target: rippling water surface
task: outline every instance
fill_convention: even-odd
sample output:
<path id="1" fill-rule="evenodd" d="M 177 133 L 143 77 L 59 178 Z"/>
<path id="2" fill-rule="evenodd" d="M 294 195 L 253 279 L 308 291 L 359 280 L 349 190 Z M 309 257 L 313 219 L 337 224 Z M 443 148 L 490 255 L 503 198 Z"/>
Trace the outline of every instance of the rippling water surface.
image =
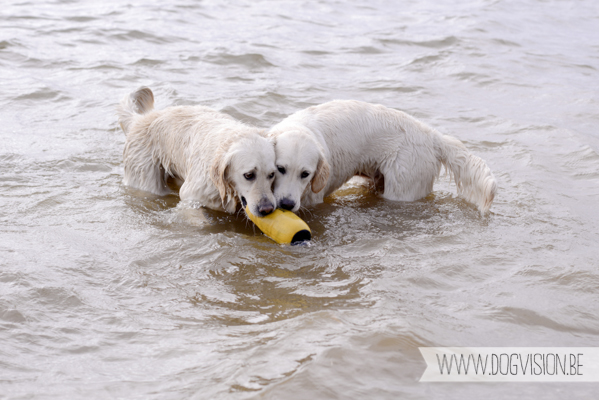
<path id="1" fill-rule="evenodd" d="M 278 399 L 519 398 L 590 398 L 593 384 L 445 384 L 417 383 L 425 367 L 418 346 L 596 346 L 599 342 L 599 208 L 599 7 L 595 1 L 367 1 L 46 1 L 7 1 L 0 10 L 0 398 Z M 430 197 L 411 203 L 389 202 L 370 194 L 360 182 L 351 182 L 322 204 L 301 214 L 313 229 L 314 241 L 307 247 L 278 246 L 263 236 L 242 217 L 178 206 L 178 196 L 153 197 L 122 186 L 124 136 L 116 124 L 115 106 L 122 96 L 141 85 L 151 86 L 160 108 L 175 104 L 204 104 L 266 129 L 301 108 L 338 98 L 364 100 L 407 111 L 443 132 L 457 137 L 492 167 L 500 187 L 490 216 L 481 219 L 474 208 L 458 198 L 448 177 L 440 179 Z"/>

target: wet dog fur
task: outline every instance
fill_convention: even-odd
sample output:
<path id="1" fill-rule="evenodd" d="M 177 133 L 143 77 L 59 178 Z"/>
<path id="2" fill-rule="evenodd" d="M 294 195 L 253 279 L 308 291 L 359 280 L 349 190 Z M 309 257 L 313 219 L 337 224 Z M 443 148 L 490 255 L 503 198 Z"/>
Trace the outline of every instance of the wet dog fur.
<path id="1" fill-rule="evenodd" d="M 204 106 L 177 106 L 154 110 L 154 97 L 150 88 L 142 87 L 124 98 L 118 108 L 119 124 L 127 136 L 123 155 L 124 167 L 124 184 L 162 196 L 171 192 L 166 180 L 173 178 L 181 183 L 179 194 L 182 201 L 194 201 L 208 208 L 234 213 L 240 202 L 245 209 L 246 203 L 253 215 L 264 216 L 276 209 L 276 202 L 272 190 L 275 168 L 275 155 L 272 141 L 266 138 L 263 130 L 244 124 L 225 114 Z"/>
<path id="2" fill-rule="evenodd" d="M 288 117 L 270 130 L 268 135 L 275 140 L 277 169 L 274 193 L 280 207 L 296 212 L 302 206 L 316 205 L 354 176 L 359 175 L 370 178 L 381 191 L 384 198 L 399 201 L 413 201 L 423 198 L 431 192 L 443 165 L 450 173 L 456 182 L 458 194 L 470 203 L 474 204 L 483 215 L 489 211 L 497 189 L 496 181 L 491 171 L 482 159 L 470 153 L 463 143 L 451 136 L 441 134 L 437 131 L 403 112 L 383 106 L 357 101 L 336 100 L 302 110 Z"/>

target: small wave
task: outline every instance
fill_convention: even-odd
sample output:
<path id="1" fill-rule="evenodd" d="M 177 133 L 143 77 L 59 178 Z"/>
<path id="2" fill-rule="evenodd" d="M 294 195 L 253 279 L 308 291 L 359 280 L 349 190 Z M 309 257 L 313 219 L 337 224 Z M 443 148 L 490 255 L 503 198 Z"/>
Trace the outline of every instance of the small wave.
<path id="1" fill-rule="evenodd" d="M 25 317 L 22 313 L 15 309 L 10 309 L 3 307 L 1 307 L 5 309 L 0 312 L 0 320 L 11 323 L 23 323 L 27 321 Z"/>
<path id="2" fill-rule="evenodd" d="M 357 54 L 379 54 L 384 53 L 384 51 L 375 47 L 371 46 L 362 46 L 357 48 L 353 48 L 345 50 L 346 53 Z"/>
<path id="3" fill-rule="evenodd" d="M 90 16 L 74 16 L 72 17 L 66 17 L 65 20 L 75 22 L 87 23 L 93 21 L 97 20 L 98 18 Z"/>
<path id="4" fill-rule="evenodd" d="M 515 42 L 504 39 L 492 39 L 492 42 L 495 44 L 512 47 L 522 47 L 521 45 Z"/>
<path id="5" fill-rule="evenodd" d="M 105 164 L 102 160 L 101 162 L 83 159 L 78 157 L 74 157 L 66 160 L 62 160 L 58 162 L 53 165 L 48 165 L 47 168 L 58 171 L 65 172 L 112 172 L 112 167 Z"/>
<path id="6" fill-rule="evenodd" d="M 140 40 L 156 44 L 163 44 L 172 42 L 171 38 L 163 36 L 154 35 L 149 33 L 137 30 L 133 30 L 125 32 L 116 34 L 107 35 L 112 39 L 115 39 L 121 41 L 136 41 Z"/>
<path id="7" fill-rule="evenodd" d="M 361 89 L 367 92 L 390 92 L 407 93 L 411 93 L 418 92 L 424 90 L 424 88 L 419 86 L 410 86 L 388 85 L 377 85 L 373 83 L 368 85 Z"/>
<path id="8" fill-rule="evenodd" d="M 532 310 L 518 307 L 505 306 L 496 308 L 491 313 L 490 318 L 497 320 L 506 322 L 521 326 L 525 325 L 538 327 L 542 327 L 562 332 L 577 332 L 589 334 L 599 334 L 599 333 L 596 329 L 579 326 L 564 324 L 546 316 L 544 316 Z"/>
<path id="9" fill-rule="evenodd" d="M 580 69 L 589 70 L 591 71 L 586 71 L 584 72 L 597 71 L 597 68 L 591 65 L 585 64 L 572 64 L 573 67 L 582 68 Z"/>
<path id="10" fill-rule="evenodd" d="M 500 82 L 501 80 L 498 78 L 492 78 L 491 76 L 474 72 L 460 72 L 455 74 L 449 75 L 463 81 L 471 82 L 475 82 L 478 86 L 485 86 Z"/>
<path id="11" fill-rule="evenodd" d="M 68 70 L 74 71 L 89 70 L 107 71 L 118 70 L 122 70 L 125 68 L 124 67 L 108 63 L 103 62 L 98 64 L 90 66 L 85 66 L 87 67 L 80 66 L 68 68 Z"/>
<path id="12" fill-rule="evenodd" d="M 0 154 L 0 164 L 1 164 L 6 167 L 7 165 L 12 166 L 19 164 L 22 164 L 25 157 L 19 154 L 8 152 L 10 153 Z"/>
<path id="13" fill-rule="evenodd" d="M 459 39 L 454 36 L 450 36 L 442 39 L 426 40 L 417 40 L 395 39 L 378 39 L 379 42 L 384 45 L 395 45 L 414 46 L 439 49 L 453 46 L 459 43 Z"/>
<path id="14" fill-rule="evenodd" d="M 252 68 L 257 68 L 274 67 L 274 65 L 267 60 L 263 55 L 254 53 L 235 55 L 224 53 L 220 53 L 218 54 L 210 54 L 204 57 L 204 61 L 215 64 L 220 65 L 241 65 L 246 66 Z"/>
<path id="15" fill-rule="evenodd" d="M 71 99 L 59 91 L 44 87 L 28 93 L 17 96 L 12 100 L 19 101 L 35 101 L 52 100 L 63 101 Z"/>
<path id="16" fill-rule="evenodd" d="M 594 179 L 599 178 L 599 155 L 595 150 L 590 147 L 585 145 L 580 149 L 569 153 L 563 157 L 565 159 L 564 166 L 571 175 L 576 179 Z"/>
<path id="17" fill-rule="evenodd" d="M 428 55 L 414 58 L 407 64 L 410 65 L 418 65 L 423 64 L 430 65 L 442 60 L 445 56 L 442 54 L 435 54 L 433 55 Z"/>
<path id="18" fill-rule="evenodd" d="M 317 50 L 306 50 L 300 52 L 304 54 L 311 55 L 320 56 L 331 55 L 335 54 L 335 53 L 327 51 Z"/>
<path id="19" fill-rule="evenodd" d="M 165 61 L 152 59 L 146 58 L 142 58 L 138 60 L 130 64 L 130 65 L 135 66 L 139 66 L 152 67 L 158 65 L 165 64 Z"/>
<path id="20" fill-rule="evenodd" d="M 222 109 L 221 111 L 227 114 L 244 123 L 251 125 L 257 126 L 261 124 L 260 120 L 249 114 L 241 107 L 237 105 L 231 105 Z M 251 107 L 253 104 L 246 104 L 246 106 Z"/>

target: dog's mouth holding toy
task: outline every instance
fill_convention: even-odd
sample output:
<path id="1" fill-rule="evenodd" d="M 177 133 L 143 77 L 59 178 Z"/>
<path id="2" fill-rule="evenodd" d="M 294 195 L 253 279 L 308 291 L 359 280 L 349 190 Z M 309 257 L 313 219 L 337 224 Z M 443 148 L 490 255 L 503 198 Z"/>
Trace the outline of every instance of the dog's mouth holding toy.
<path id="1" fill-rule="evenodd" d="M 311 240 L 311 230 L 307 224 L 292 212 L 287 210 L 277 209 L 265 216 L 261 217 L 254 215 L 250 210 L 248 206 L 245 209 L 247 215 L 265 235 L 272 239 L 279 244 L 289 244 L 294 245 L 306 242 Z"/>
<path id="2" fill-rule="evenodd" d="M 258 227 L 261 231 L 276 242 L 282 244 L 288 244 L 295 245 L 311 240 L 311 231 L 307 224 L 293 213 L 287 210 L 276 209 L 265 216 L 257 216 L 252 213 L 247 205 L 247 201 L 243 195 L 240 198 L 246 214 Z"/>

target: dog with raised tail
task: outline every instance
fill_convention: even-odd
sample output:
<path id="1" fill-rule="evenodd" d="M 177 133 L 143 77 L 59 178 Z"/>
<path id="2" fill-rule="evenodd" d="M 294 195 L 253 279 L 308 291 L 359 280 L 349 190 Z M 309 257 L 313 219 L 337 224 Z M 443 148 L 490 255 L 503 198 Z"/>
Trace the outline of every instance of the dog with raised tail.
<path id="1" fill-rule="evenodd" d="M 354 176 L 359 175 L 370 178 L 386 199 L 401 201 L 413 201 L 423 198 L 431 192 L 443 165 L 455 179 L 458 195 L 476 206 L 483 216 L 489 211 L 497 189 L 497 183 L 490 169 L 481 158 L 470 153 L 463 143 L 451 136 L 441 134 L 437 131 L 403 112 L 383 106 L 357 101 L 336 100 L 302 110 L 288 117 L 270 129 L 268 135 L 274 139 L 277 169 L 274 192 L 279 207 L 296 212 L 302 206 L 316 205 Z"/>
<path id="2" fill-rule="evenodd" d="M 142 87 L 124 98 L 118 108 L 119 124 L 127 136 L 123 155 L 124 167 L 124 184 L 159 195 L 171 193 L 166 181 L 171 178 L 181 182 L 179 193 L 181 200 L 197 202 L 207 208 L 234 213 L 240 202 L 245 209 L 246 204 L 254 215 L 263 216 L 270 214 L 277 206 L 272 190 L 275 173 L 275 153 L 272 141 L 266 138 L 263 130 L 244 124 L 225 114 L 204 106 L 174 106 L 159 110 L 154 110 L 154 95 L 148 87 Z"/>

